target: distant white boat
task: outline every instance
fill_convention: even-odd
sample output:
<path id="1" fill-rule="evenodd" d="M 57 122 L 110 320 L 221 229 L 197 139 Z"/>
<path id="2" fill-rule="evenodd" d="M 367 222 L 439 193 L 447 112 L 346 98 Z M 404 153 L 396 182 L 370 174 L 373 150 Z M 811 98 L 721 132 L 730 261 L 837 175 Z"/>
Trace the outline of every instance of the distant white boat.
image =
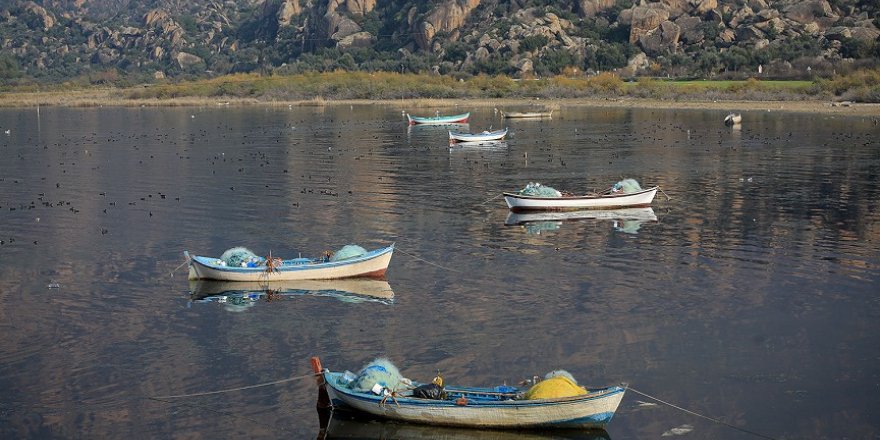
<path id="1" fill-rule="evenodd" d="M 632 207 L 649 207 L 659 188 L 656 186 L 631 193 L 618 193 L 574 196 L 547 197 L 533 196 L 506 192 L 502 194 L 510 210 L 514 211 L 547 210 L 609 209 Z"/>
<path id="2" fill-rule="evenodd" d="M 449 131 L 449 139 L 450 143 L 461 142 L 479 142 L 496 141 L 504 139 L 508 132 L 508 128 L 504 128 L 504 129 L 492 131 L 485 131 L 478 133 L 466 133 Z"/>
<path id="3" fill-rule="evenodd" d="M 742 120 L 742 118 L 741 114 L 737 114 L 731 113 L 725 117 L 724 121 L 725 125 L 731 126 L 740 124 Z"/>
<path id="4" fill-rule="evenodd" d="M 501 111 L 502 116 L 506 118 L 532 119 L 548 119 L 552 118 L 552 111 L 546 112 L 507 112 Z"/>

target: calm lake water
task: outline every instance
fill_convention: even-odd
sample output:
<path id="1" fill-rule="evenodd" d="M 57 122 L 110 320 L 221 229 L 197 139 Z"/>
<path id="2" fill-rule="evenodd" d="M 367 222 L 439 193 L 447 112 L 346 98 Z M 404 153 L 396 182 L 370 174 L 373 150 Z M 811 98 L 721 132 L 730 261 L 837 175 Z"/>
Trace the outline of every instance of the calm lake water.
<path id="1" fill-rule="evenodd" d="M 561 108 L 550 121 L 510 120 L 511 139 L 489 148 L 448 148 L 446 128 L 407 127 L 399 106 L 344 106 L 297 108 L 125 108 L 0 110 L 0 363 L 0 438 L 317 438 L 319 431 L 314 380 L 309 378 L 238 391 L 181 398 L 147 399 L 238 388 L 307 375 L 311 355 L 333 370 L 356 370 L 377 356 L 387 356 L 410 378 L 427 382 L 439 369 L 448 383 L 493 386 L 564 368 L 583 384 L 601 386 L 625 382 L 638 391 L 745 430 L 773 438 L 879 438 L 880 427 L 880 128 L 871 119 L 746 111 L 741 130 L 724 127 L 720 111 Z M 311 256 L 352 243 L 371 249 L 395 242 L 397 247 L 386 280 L 394 298 L 356 295 L 377 285 L 351 283 L 316 291 L 221 302 L 187 280 L 182 251 L 215 256 L 234 246 L 246 246 L 260 255 Z M 649 211 L 564 220 L 510 217 L 500 193 L 533 181 L 574 192 L 605 188 L 626 176 L 663 188 Z M 685 438 L 744 439 L 759 437 L 661 404 L 630 390 L 605 434 L 587 433 L 582 438 L 643 439 L 679 434 Z M 350 423 L 338 433 L 373 438 L 554 438 L 549 434 L 483 433 Z M 416 116 L 472 110 L 471 132 L 504 126 L 492 108 L 410 108 Z"/>

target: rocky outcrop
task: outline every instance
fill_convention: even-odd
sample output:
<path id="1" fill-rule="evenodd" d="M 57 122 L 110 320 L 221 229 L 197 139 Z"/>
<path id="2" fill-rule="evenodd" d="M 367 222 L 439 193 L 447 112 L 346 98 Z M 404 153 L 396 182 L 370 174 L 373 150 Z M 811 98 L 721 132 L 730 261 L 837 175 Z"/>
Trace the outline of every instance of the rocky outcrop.
<path id="1" fill-rule="evenodd" d="M 629 39 L 630 43 L 638 43 L 641 37 L 658 28 L 662 23 L 670 18 L 670 13 L 668 10 L 655 7 L 643 6 L 639 6 L 631 9 L 629 14 L 621 13 L 621 22 L 625 24 L 625 20 L 628 19 L 631 30 Z"/>
<path id="2" fill-rule="evenodd" d="M 300 15 L 303 11 L 299 0 L 284 0 L 280 5 L 276 14 L 279 26 L 286 26 L 290 24 L 293 18 Z"/>
<path id="3" fill-rule="evenodd" d="M 175 58 L 175 59 L 181 68 L 186 69 L 197 65 L 205 62 L 202 58 L 192 54 L 184 52 L 179 52 Z"/>
<path id="4" fill-rule="evenodd" d="M 430 50 L 434 36 L 439 32 L 451 33 L 461 27 L 470 13 L 474 9 L 480 4 L 480 0 L 445 0 L 439 5 L 420 22 L 418 23 L 415 36 L 417 44 L 424 50 Z"/>
<path id="5" fill-rule="evenodd" d="M 295 64 L 300 53 L 319 53 L 329 46 L 344 51 L 367 47 L 388 53 L 417 62 L 408 64 L 427 71 L 477 73 L 484 66 L 505 65 L 508 73 L 530 75 L 546 71 L 548 65 L 595 59 L 597 53 L 630 52 L 624 41 L 617 41 L 621 32 L 640 52 L 632 69 L 669 64 L 669 53 L 695 58 L 704 50 L 726 51 L 737 46 L 752 51 L 806 37 L 822 42 L 823 51 L 818 57 L 827 64 L 840 62 L 844 56 L 852 56 L 853 41 L 875 46 L 880 33 L 875 21 L 880 9 L 876 2 L 823 0 L 560 0 L 551 3 L 522 0 L 433 0 L 429 2 L 408 0 L 210 0 L 121 2 L 117 0 L 0 0 L 0 56 L 14 56 L 27 75 L 39 76 L 38 69 L 59 76 L 85 73 L 94 65 L 106 69 L 119 68 L 129 72 L 141 68 L 173 76 L 183 68 L 192 73 L 202 66 L 216 73 L 261 69 L 266 72 L 284 63 Z M 59 22 L 72 28 L 70 32 L 58 32 Z M 610 37 L 597 38 L 597 30 L 608 30 Z M 390 35 L 374 35 L 378 25 Z M 621 11 L 621 4 L 633 4 Z M 559 56 L 563 50 L 572 56 Z"/>
<path id="6" fill-rule="evenodd" d="M 38 5 L 32 1 L 27 1 L 22 6 L 23 9 L 32 13 L 38 16 L 42 23 L 43 30 L 48 30 L 54 26 L 56 22 L 56 18 L 41 6 Z"/>
<path id="7" fill-rule="evenodd" d="M 602 12 L 606 11 L 614 6 L 616 2 L 615 0 L 580 0 L 578 3 L 578 8 L 581 16 L 584 17 L 591 18 Z"/>

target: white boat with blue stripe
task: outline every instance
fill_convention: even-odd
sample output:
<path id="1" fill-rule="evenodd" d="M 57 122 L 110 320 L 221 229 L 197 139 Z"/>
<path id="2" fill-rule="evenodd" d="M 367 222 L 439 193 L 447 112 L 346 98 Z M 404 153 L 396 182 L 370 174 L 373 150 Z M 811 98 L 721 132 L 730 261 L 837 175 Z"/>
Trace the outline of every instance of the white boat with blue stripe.
<path id="1" fill-rule="evenodd" d="M 471 112 L 461 114 L 453 115 L 439 115 L 431 117 L 425 117 L 411 116 L 408 112 L 406 115 L 409 125 L 438 125 L 461 124 L 467 123 Z"/>
<path id="2" fill-rule="evenodd" d="M 391 420 L 434 425 L 503 429 L 510 428 L 571 428 L 602 429 L 610 422 L 625 393 L 625 387 L 617 386 L 588 390 L 587 394 L 568 397 L 526 400 L 521 398 L 523 392 L 513 387 L 505 386 L 493 388 L 471 388 L 451 386 L 445 386 L 446 397 L 442 400 L 412 397 L 412 391 L 406 391 L 389 396 L 355 391 L 344 385 L 344 374 L 323 369 L 322 373 L 325 386 L 333 410 L 356 411 Z"/>
<path id="3" fill-rule="evenodd" d="M 466 133 L 451 131 L 449 131 L 449 139 L 450 143 L 463 142 L 481 142 L 498 141 L 504 139 L 508 132 L 508 128 L 504 128 L 504 129 L 492 131 L 485 131 L 478 133 Z"/>
<path id="4" fill-rule="evenodd" d="M 268 258 L 254 264 L 248 264 L 243 267 L 225 265 L 223 259 L 194 255 L 184 252 L 189 264 L 189 280 L 199 279 L 229 281 L 247 281 L 254 282 L 334 279 L 360 277 L 383 278 L 386 272 L 394 250 L 394 244 L 387 247 L 376 249 L 353 257 L 338 261 L 333 261 L 327 256 L 316 258 L 296 258 L 292 259 Z"/>

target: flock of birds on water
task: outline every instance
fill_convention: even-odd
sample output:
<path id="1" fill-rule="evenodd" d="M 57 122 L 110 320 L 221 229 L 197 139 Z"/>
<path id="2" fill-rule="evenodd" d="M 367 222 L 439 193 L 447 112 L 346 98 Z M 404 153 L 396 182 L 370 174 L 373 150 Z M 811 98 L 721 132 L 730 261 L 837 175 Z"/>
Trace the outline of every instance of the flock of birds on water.
<path id="1" fill-rule="evenodd" d="M 164 181 L 150 181 L 154 174 L 170 177 L 163 172 L 176 166 L 170 160 L 187 161 L 200 161 L 180 169 L 186 172 L 198 167 L 211 172 L 210 185 L 202 184 L 201 190 L 210 190 L 229 201 L 220 191 L 245 195 L 262 192 L 280 196 L 290 191 L 290 180 L 300 184 L 299 200 L 288 201 L 284 209 L 299 208 L 310 195 L 337 198 L 342 194 L 351 197 L 373 192 L 372 185 L 394 185 L 426 173 L 436 175 L 436 186 L 454 191 L 452 184 L 442 182 L 452 160 L 464 164 L 459 179 L 495 168 L 505 175 L 526 164 L 544 163 L 560 179 L 582 181 L 580 170 L 567 170 L 569 161 L 581 159 L 583 149 L 593 149 L 588 158 L 594 162 L 598 151 L 611 170 L 615 162 L 635 156 L 632 147 L 619 150 L 613 146 L 654 144 L 668 148 L 700 145 L 707 152 L 730 149 L 786 146 L 795 134 L 791 131 L 777 131 L 774 136 L 738 128 L 686 125 L 674 114 L 675 123 L 667 123 L 670 113 L 650 112 L 637 130 L 614 128 L 618 120 L 587 122 L 565 135 L 547 121 L 514 122 L 511 139 L 517 154 L 508 149 L 471 149 L 467 155 L 437 155 L 439 145 L 445 145 L 447 127 L 405 127 L 405 121 L 345 120 L 329 117 L 313 120 L 284 121 L 266 125 L 263 119 L 256 118 L 236 127 L 224 120 L 211 127 L 191 130 L 174 125 L 158 125 L 148 132 L 137 132 L 135 127 L 126 127 L 126 131 L 97 131 L 76 135 L 70 133 L 86 121 L 74 121 L 48 136 L 57 136 L 49 143 L 31 131 L 25 136 L 13 136 L 13 129 L 5 128 L 0 151 L 5 163 L 0 168 L 0 212 L 22 216 L 21 211 L 65 210 L 74 216 L 89 208 L 95 219 L 94 234 L 106 235 L 112 230 L 101 218 L 125 207 L 142 212 L 145 218 L 171 213 L 179 207 L 166 204 L 200 203 L 186 174 Z M 879 142 L 870 133 L 856 134 L 839 130 L 822 147 L 835 145 L 870 146 Z M 92 191 L 84 189 L 118 167 L 125 166 L 129 188 L 113 187 L 120 181 Z M 353 161 L 379 160 L 373 171 L 350 175 L 336 160 L 350 156 Z M 0 237 L 0 245 L 18 243 L 15 236 Z M 35 223 L 53 214 L 26 215 Z M 488 194 L 515 188 L 484 188 Z M 141 186 L 165 188 L 136 193 Z M 211 122 L 220 119 L 217 113 L 208 113 Z M 401 156 L 401 146 L 415 156 Z M 205 170 L 194 174 L 205 180 Z M 558 146 L 573 143 L 575 148 Z M 299 173 L 299 178 L 284 177 Z"/>

